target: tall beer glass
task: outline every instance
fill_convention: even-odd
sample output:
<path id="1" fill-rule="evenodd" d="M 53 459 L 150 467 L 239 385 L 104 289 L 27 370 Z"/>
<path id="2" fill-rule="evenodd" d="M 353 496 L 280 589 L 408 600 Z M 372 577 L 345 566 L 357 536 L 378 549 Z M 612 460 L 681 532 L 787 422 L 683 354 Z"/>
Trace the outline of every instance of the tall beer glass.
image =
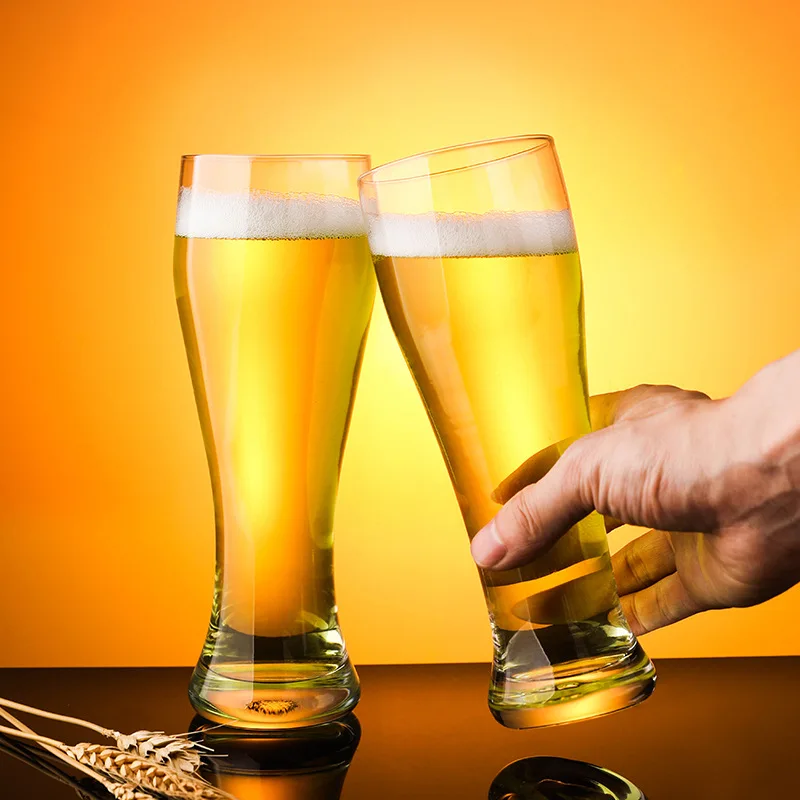
<path id="1" fill-rule="evenodd" d="M 339 628 L 334 594 L 332 524 L 339 472 L 375 291 L 375 281 L 357 198 L 357 176 L 370 167 L 367 156 L 200 156 L 183 157 L 175 239 L 175 283 L 178 306 L 209 466 L 216 517 L 216 585 L 208 635 L 190 685 L 190 700 L 200 714 L 219 723 L 248 728 L 291 728 L 323 722 L 344 714 L 358 702 L 359 686 Z"/>
<path id="2" fill-rule="evenodd" d="M 530 456 L 549 447 L 553 453 L 566 441 L 590 431 L 584 346 L 582 277 L 572 219 L 553 140 L 546 136 L 527 136 L 447 148 L 386 164 L 360 177 L 360 196 L 379 285 L 394 330 L 416 382 L 440 444 L 470 538 L 501 508 L 492 497 L 494 489 Z M 480 571 L 492 627 L 494 659 L 489 698 L 490 710 L 502 724 L 515 728 L 557 724 L 607 713 L 636 703 L 651 693 L 656 673 L 622 615 L 611 567 L 603 519 L 596 512 L 577 524 L 551 549 L 523 568 L 499 572 Z"/>

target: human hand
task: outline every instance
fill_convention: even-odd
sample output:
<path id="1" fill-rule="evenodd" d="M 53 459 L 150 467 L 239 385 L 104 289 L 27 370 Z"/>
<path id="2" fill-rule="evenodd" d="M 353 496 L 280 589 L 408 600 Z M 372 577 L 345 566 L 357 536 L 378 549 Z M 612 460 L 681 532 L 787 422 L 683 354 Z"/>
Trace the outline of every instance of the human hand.
<path id="1" fill-rule="evenodd" d="M 618 551 L 612 561 L 624 612 L 635 633 L 642 634 L 704 610 L 757 604 L 786 590 L 800 580 L 800 351 L 762 370 L 730 398 L 714 402 L 702 394 L 667 386 L 643 386 L 591 399 L 592 433 L 576 440 L 556 462 L 551 447 L 528 460 L 497 488 L 494 499 L 507 504 L 473 539 L 472 554 L 479 566 L 489 569 L 511 569 L 532 560 L 593 509 L 605 515 L 608 529 L 626 523 L 654 528 Z"/>

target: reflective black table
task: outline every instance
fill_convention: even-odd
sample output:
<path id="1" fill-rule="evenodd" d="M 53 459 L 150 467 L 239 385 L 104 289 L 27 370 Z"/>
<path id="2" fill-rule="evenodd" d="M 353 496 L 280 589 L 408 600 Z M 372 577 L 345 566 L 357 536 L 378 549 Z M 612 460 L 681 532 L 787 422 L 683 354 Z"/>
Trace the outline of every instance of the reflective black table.
<path id="1" fill-rule="evenodd" d="M 551 756 L 585 761 L 613 770 L 639 787 L 649 800 L 773 800 L 800 797 L 796 766 L 800 755 L 800 658 L 665 660 L 658 662 L 659 680 L 654 696 L 638 707 L 603 718 L 557 728 L 523 731 L 506 730 L 493 720 L 486 707 L 487 665 L 375 666 L 359 668 L 364 693 L 354 716 L 329 744 L 308 736 L 298 743 L 228 740 L 228 768 L 241 772 L 225 785 L 243 800 L 331 800 L 356 800 L 427 798 L 462 800 L 497 798 L 528 800 L 509 788 L 524 765 L 506 769 L 511 762 L 532 757 Z M 185 696 L 190 669 L 60 669 L 0 670 L 1 696 L 60 713 L 77 716 L 126 732 L 144 729 L 183 732 L 198 724 Z M 76 792 L 6 754 L 0 752 L 0 799 L 75 800 Z M 61 724 L 26 718 L 41 733 L 80 740 L 79 731 Z M 530 797 L 584 797 L 576 790 L 564 790 L 564 794 L 534 794 Z"/>

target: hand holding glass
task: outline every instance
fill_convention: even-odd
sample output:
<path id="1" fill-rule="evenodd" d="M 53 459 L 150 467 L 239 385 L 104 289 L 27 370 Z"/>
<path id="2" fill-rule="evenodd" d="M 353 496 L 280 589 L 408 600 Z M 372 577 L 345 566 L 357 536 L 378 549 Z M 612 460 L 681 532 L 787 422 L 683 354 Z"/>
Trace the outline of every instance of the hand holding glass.
<path id="1" fill-rule="evenodd" d="M 572 218 L 553 141 L 547 136 L 527 136 L 448 148 L 389 163 L 359 178 L 361 202 L 380 290 L 391 322 L 439 440 L 470 538 L 501 508 L 492 496 L 495 488 L 533 454 L 548 448 L 557 458 L 559 446 L 590 431 L 584 344 L 582 276 Z M 492 627 L 495 656 L 488 704 L 496 718 L 509 727 L 529 727 L 562 723 L 607 713 L 639 702 L 651 693 L 656 678 L 653 666 L 631 632 L 621 610 L 612 573 L 603 519 L 594 512 L 574 527 L 546 553 L 522 568 L 500 572 L 480 571 Z"/>

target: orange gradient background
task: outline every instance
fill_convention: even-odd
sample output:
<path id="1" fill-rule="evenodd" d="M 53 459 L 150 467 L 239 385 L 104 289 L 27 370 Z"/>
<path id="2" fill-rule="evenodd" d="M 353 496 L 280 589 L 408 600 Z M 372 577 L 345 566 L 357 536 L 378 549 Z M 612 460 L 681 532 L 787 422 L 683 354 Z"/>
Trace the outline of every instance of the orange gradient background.
<path id="1" fill-rule="evenodd" d="M 641 382 L 670 382 L 725 396 L 767 362 L 800 347 L 800 125 L 799 12 L 794 2 L 643 2 L 422 0 L 336 0 L 105 3 L 98 0 L 5 0 L 0 15 L 3 285 L 0 294 L 0 520 L 3 618 L 2 666 L 191 664 L 203 642 L 212 593 L 213 521 L 210 489 L 173 295 L 171 257 L 179 157 L 186 152 L 370 152 L 374 164 L 431 147 L 525 132 L 554 134 L 574 209 L 584 269 L 591 390 L 601 393 Z M 487 660 L 491 652 L 487 617 L 455 501 L 437 446 L 382 309 L 377 305 L 345 460 L 336 520 L 337 587 L 344 633 L 358 663 Z M 800 589 L 756 609 L 709 613 L 644 638 L 652 656 L 800 654 Z M 633 533 L 612 534 L 614 548 Z"/>

